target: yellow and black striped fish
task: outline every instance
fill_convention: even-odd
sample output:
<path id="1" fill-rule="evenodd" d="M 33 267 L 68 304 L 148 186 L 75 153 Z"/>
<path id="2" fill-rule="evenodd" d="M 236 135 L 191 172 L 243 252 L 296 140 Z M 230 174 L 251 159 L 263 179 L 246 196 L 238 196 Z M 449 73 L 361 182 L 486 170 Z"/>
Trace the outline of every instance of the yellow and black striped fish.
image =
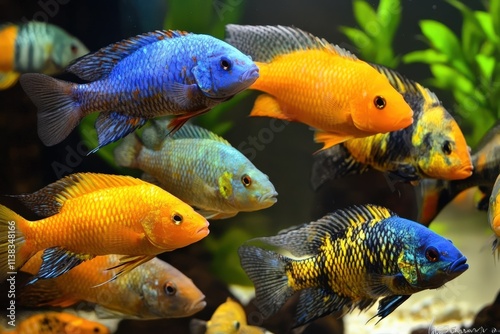
<path id="1" fill-rule="evenodd" d="M 54 25 L 42 22 L 31 21 L 20 25 L 9 23 L 0 27 L 0 90 L 8 88 L 16 83 L 21 73 L 36 72 L 51 75 L 61 72 L 71 61 L 88 53 L 89 51 L 81 41 L 70 35 L 62 29 Z"/>
<path id="2" fill-rule="evenodd" d="M 477 186 L 478 190 L 475 195 L 474 199 L 477 209 L 485 211 L 489 209 L 489 200 L 497 177 L 500 173 L 500 123 L 498 123 L 490 129 L 482 139 L 472 154 L 473 173 L 470 177 L 459 180 L 444 180 L 426 179 L 419 183 L 415 188 L 419 214 L 417 221 L 427 226 L 432 222 L 442 209 L 464 190 Z"/>
<path id="3" fill-rule="evenodd" d="M 356 307 L 363 310 L 371 306 L 380 298 L 377 316 L 383 319 L 414 293 L 427 289 L 434 289 L 455 278 L 469 268 L 465 258 L 451 242 L 418 223 L 399 217 L 384 207 L 369 205 L 363 205 L 335 211 L 314 222 L 280 232 L 277 236 L 253 239 L 288 251 L 299 259 L 294 259 L 255 246 L 243 245 L 238 249 L 241 265 L 255 286 L 257 305 L 263 316 L 267 317 L 277 312 L 290 296 L 300 293 L 296 314 L 296 327 L 333 312 L 351 310 Z"/>
<path id="4" fill-rule="evenodd" d="M 435 94 L 418 83 L 408 79 L 394 71 L 379 65 L 371 65 L 385 76 L 396 90 L 403 95 L 404 99 L 413 110 L 413 123 L 406 128 L 396 131 L 374 135 L 368 137 L 351 139 L 315 155 L 311 181 L 314 189 L 318 189 L 321 185 L 330 180 L 353 174 L 360 174 L 371 168 L 388 173 L 397 179 L 405 181 L 413 181 L 425 178 L 435 178 L 451 180 L 462 179 L 470 176 L 472 172 L 471 158 L 465 138 L 457 123 L 451 115 L 443 106 Z"/>

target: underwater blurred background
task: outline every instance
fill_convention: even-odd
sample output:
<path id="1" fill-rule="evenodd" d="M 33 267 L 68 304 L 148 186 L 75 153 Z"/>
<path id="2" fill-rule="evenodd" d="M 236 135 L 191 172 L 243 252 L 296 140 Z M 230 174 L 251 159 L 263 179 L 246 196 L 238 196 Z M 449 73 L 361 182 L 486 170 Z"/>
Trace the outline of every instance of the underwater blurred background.
<path id="1" fill-rule="evenodd" d="M 44 21 L 57 25 L 78 38 L 92 51 L 125 38 L 156 29 L 173 29 L 208 34 L 223 39 L 226 23 L 295 26 L 351 51 L 364 60 L 387 66 L 434 91 L 447 109 L 456 119 L 472 149 L 496 122 L 500 112 L 500 29 L 500 1 L 471 2 L 422 0 L 382 1 L 313 0 L 309 1 L 217 0 L 113 0 L 103 1 L 63 0 L 29 1 L 0 0 L 0 22 Z M 403 217 L 416 220 L 419 215 L 419 194 L 411 184 L 397 183 L 382 173 L 372 170 L 366 173 L 331 181 L 315 193 L 310 183 L 313 154 L 321 147 L 312 140 L 313 131 L 303 124 L 284 122 L 269 118 L 247 117 L 258 93 L 247 91 L 193 121 L 223 136 L 269 177 L 279 194 L 277 203 L 268 209 L 239 214 L 233 218 L 211 222 L 209 236 L 199 243 L 158 256 L 189 276 L 206 296 L 207 307 L 192 317 L 208 320 L 217 307 L 230 295 L 228 284 L 251 285 L 239 264 L 237 248 L 249 238 L 276 234 L 281 229 L 311 221 L 334 209 L 354 204 L 372 203 L 386 206 Z M 393 314 L 375 326 L 372 322 L 365 324 L 369 318 L 354 312 L 346 318 L 350 325 L 329 319 L 306 328 L 305 332 L 346 333 L 365 332 L 388 333 L 409 332 L 410 317 L 420 318 L 420 327 L 447 325 L 446 317 L 428 310 L 431 304 L 441 304 L 439 309 L 448 313 L 454 326 L 470 325 L 473 317 L 482 307 L 493 302 L 500 289 L 499 267 L 490 253 L 489 239 L 491 234 L 485 212 L 476 210 L 470 192 L 436 218 L 431 227 L 454 242 L 469 259 L 470 270 L 439 292 L 430 291 L 400 313 L 409 317 Z M 114 143 L 87 157 L 88 149 L 97 146 L 93 124 L 95 117 L 87 117 L 65 141 L 53 147 L 45 147 L 37 136 L 36 109 L 18 84 L 7 90 L 0 91 L 0 194 L 30 193 L 73 172 L 125 173 L 137 176 L 137 171 L 116 166 L 113 161 Z M 117 333 L 135 333 L 141 330 L 151 333 L 188 333 L 190 318 L 141 321 L 125 320 L 120 323 Z M 273 318 L 269 331 L 286 332 L 290 315 L 284 310 L 281 318 Z M 31 214 L 12 199 L 4 198 L 1 202 L 32 218 Z M 74 76 L 62 73 L 58 78 L 75 80 Z M 256 313 L 251 304 L 247 308 L 247 315 Z M 379 5 L 384 7 L 379 15 L 374 12 Z"/>

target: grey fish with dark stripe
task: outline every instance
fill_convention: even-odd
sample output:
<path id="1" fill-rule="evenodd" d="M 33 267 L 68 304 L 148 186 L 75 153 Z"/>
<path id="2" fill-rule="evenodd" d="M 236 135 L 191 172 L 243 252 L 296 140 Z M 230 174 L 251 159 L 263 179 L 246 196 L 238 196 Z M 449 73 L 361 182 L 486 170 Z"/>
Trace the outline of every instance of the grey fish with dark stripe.
<path id="1" fill-rule="evenodd" d="M 467 178 L 472 174 L 473 168 L 469 151 L 465 138 L 457 123 L 450 113 L 445 109 L 435 94 L 426 88 L 394 71 L 379 65 L 370 64 L 389 79 L 392 86 L 401 94 L 412 109 L 414 121 L 409 127 L 396 131 L 360 138 L 351 139 L 321 152 L 315 155 L 311 179 L 314 190 L 330 180 L 354 174 L 360 174 L 371 168 L 388 173 L 395 179 L 403 181 L 415 181 L 425 178 L 432 178 L 450 180 L 455 180 Z"/>
<path id="2" fill-rule="evenodd" d="M 0 89 L 7 89 L 17 82 L 20 74 L 24 73 L 35 72 L 50 75 L 61 73 L 66 66 L 72 61 L 90 52 L 82 42 L 59 27 L 48 23 L 33 21 L 18 25 L 10 23 L 4 25 L 0 27 L 0 76 Z"/>

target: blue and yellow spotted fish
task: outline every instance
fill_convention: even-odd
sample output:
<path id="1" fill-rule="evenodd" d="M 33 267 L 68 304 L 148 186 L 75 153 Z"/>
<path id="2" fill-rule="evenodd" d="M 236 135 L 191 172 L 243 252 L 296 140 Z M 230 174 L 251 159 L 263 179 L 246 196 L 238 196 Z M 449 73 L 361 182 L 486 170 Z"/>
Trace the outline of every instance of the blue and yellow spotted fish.
<path id="1" fill-rule="evenodd" d="M 369 205 L 363 205 L 335 211 L 314 222 L 280 232 L 277 236 L 253 239 L 249 242 L 259 241 L 288 251 L 294 256 L 303 258 L 297 260 L 252 245 L 242 245 L 239 250 L 242 267 L 253 282 L 256 290 L 256 303 L 265 318 L 276 313 L 293 294 L 300 293 L 296 314 L 295 326 L 299 326 L 330 313 L 354 308 L 367 309 L 380 298 L 377 315 L 382 319 L 391 313 L 414 293 L 427 289 L 434 289 L 455 278 L 469 268 L 464 255 L 449 241 L 416 222 L 401 218 L 384 207 Z"/>
<path id="2" fill-rule="evenodd" d="M 33 21 L 18 25 L 10 23 L 0 26 L 0 90 L 9 88 L 16 83 L 21 73 L 35 72 L 51 75 L 59 73 L 73 60 L 87 54 L 89 51 L 82 42 L 57 26 L 46 23 Z"/>

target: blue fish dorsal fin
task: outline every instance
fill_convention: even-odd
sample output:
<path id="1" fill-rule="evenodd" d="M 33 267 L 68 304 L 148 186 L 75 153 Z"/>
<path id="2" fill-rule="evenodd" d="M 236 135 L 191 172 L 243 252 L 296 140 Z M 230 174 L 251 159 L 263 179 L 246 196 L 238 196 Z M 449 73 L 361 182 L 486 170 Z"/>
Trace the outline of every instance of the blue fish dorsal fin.
<path id="1" fill-rule="evenodd" d="M 255 240 L 260 241 L 287 250 L 296 257 L 311 256 L 317 253 L 321 247 L 324 247 L 327 238 L 334 240 L 338 238 L 343 237 L 348 229 L 365 223 L 369 221 L 376 224 L 386 219 L 397 215 L 384 207 L 368 204 L 364 205 L 359 205 L 337 210 L 315 221 L 281 231 L 276 236 L 256 238 Z"/>
<path id="2" fill-rule="evenodd" d="M 437 96 L 431 91 L 418 83 L 414 81 L 409 79 L 397 72 L 393 70 L 378 64 L 368 63 L 387 78 L 392 86 L 401 94 L 403 95 L 407 93 L 415 94 L 424 98 L 424 97 L 432 104 L 441 105 L 441 103 Z"/>
<path id="3" fill-rule="evenodd" d="M 65 177 L 31 194 L 16 195 L 12 197 L 17 198 L 27 207 L 34 212 L 43 217 L 48 217 L 58 213 L 66 200 L 84 195 L 101 189 L 144 184 L 144 181 L 128 176 L 99 174 L 89 173 L 77 173 Z"/>
<path id="4" fill-rule="evenodd" d="M 67 71 L 76 75 L 84 80 L 93 81 L 101 79 L 105 77 L 110 73 L 117 63 L 139 49 L 147 45 L 152 44 L 165 39 L 181 37 L 190 34 L 184 31 L 164 30 L 157 30 L 155 31 L 146 33 L 129 38 L 102 48 L 94 53 L 86 55 L 78 59 L 71 65 L 67 69 Z"/>
<path id="5" fill-rule="evenodd" d="M 42 263 L 38 273 L 25 285 L 32 285 L 40 279 L 47 279 L 59 277 L 73 268 L 85 261 L 92 259 L 95 256 L 87 254 L 80 254 L 69 251 L 59 247 L 55 247 L 51 248 L 48 248 L 43 251 L 42 258 Z"/>
<path id="6" fill-rule="evenodd" d="M 259 26 L 228 24 L 226 27 L 226 36 L 225 41 L 234 46 L 244 53 L 252 57 L 253 61 L 264 62 L 271 62 L 276 56 L 302 50 L 314 49 L 325 50 L 346 58 L 356 60 L 356 56 L 348 51 L 302 30 L 294 27 L 279 26 Z"/>
<path id="7" fill-rule="evenodd" d="M 183 126 L 174 133 L 169 136 L 173 139 L 185 139 L 189 138 L 198 139 L 207 139 L 217 141 L 229 146 L 231 146 L 229 142 L 223 138 L 212 132 L 202 127 L 191 124 L 186 124 Z"/>

